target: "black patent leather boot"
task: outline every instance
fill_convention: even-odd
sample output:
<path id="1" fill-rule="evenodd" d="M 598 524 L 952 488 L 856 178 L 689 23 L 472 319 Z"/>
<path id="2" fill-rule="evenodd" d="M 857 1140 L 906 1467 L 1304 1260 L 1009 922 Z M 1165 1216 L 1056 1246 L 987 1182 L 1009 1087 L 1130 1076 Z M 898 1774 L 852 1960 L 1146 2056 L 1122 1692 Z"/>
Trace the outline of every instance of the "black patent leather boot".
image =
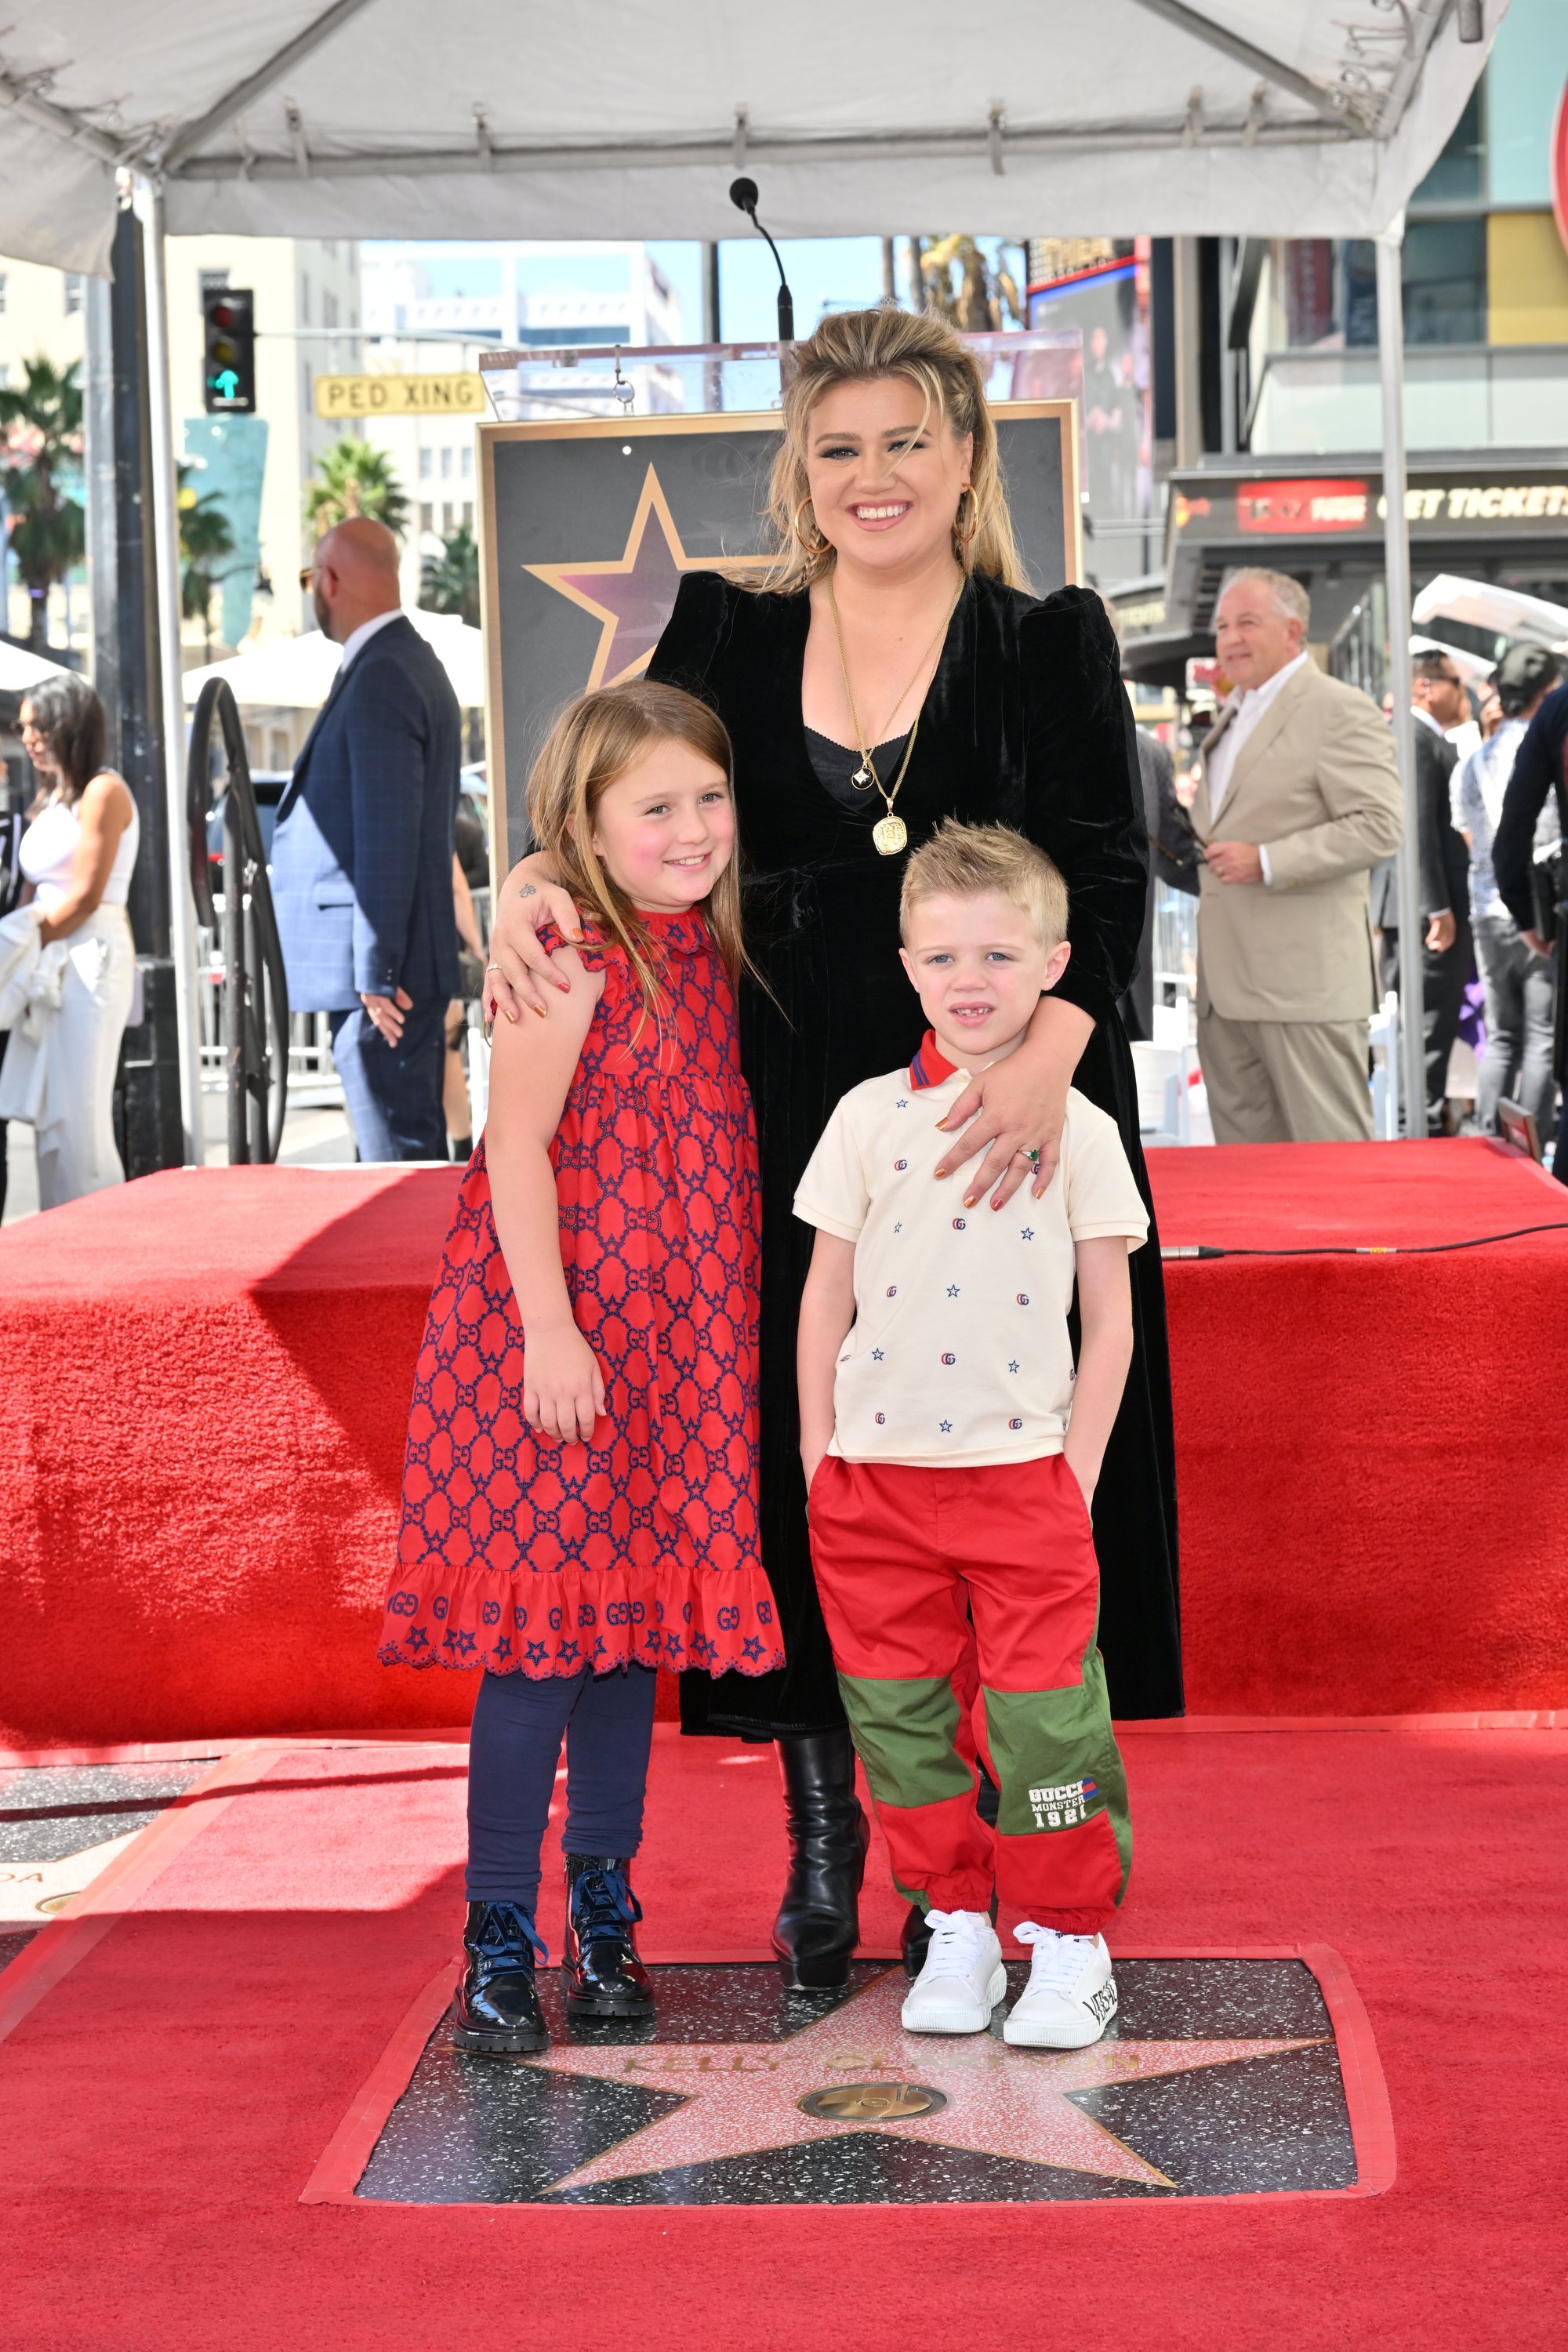
<path id="1" fill-rule="evenodd" d="M 789 1875 L 771 1938 L 788 1989 L 834 1989 L 847 1984 L 849 1961 L 858 1940 L 858 1898 L 863 1880 L 870 1829 L 856 1791 L 854 1748 L 847 1731 L 779 1736 L 775 1742 L 781 1765 L 791 1851 Z"/>
<path id="2" fill-rule="evenodd" d="M 496 2055 L 541 2051 L 549 2046 L 549 2036 L 540 2006 L 534 1963 L 546 1956 L 529 1912 L 510 1902 L 469 1902 L 464 1938 L 467 1967 L 456 1998 L 453 2044 L 457 2049 Z"/>
<path id="3" fill-rule="evenodd" d="M 633 2018 L 651 2015 L 654 2005 L 652 1988 L 635 1945 L 635 1924 L 643 1915 L 629 1882 L 630 1859 L 566 1854 L 565 1859 L 567 1897 L 566 1940 L 563 1966 L 567 2014 L 578 2018 Z"/>
<path id="4" fill-rule="evenodd" d="M 917 1905 L 911 1905 L 902 1927 L 900 1941 L 903 1962 L 907 1975 L 912 1979 L 918 1977 L 924 1964 L 931 1936 L 925 1915 Z M 983 1759 L 976 1759 L 979 1780 L 975 1807 L 980 1818 L 995 1831 L 999 1811 L 999 1790 L 990 1775 Z M 989 1910 L 994 1926 L 997 1916 L 997 1901 L 994 1891 Z"/>

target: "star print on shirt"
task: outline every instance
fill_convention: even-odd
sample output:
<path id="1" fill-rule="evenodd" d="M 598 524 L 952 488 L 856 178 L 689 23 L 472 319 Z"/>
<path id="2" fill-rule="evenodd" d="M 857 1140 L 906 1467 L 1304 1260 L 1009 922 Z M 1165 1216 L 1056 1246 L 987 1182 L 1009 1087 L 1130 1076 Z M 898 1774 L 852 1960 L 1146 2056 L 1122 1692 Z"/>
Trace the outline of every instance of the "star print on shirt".
<path id="1" fill-rule="evenodd" d="M 952 1285 L 947 1287 L 947 1296 L 951 1298 L 957 1297 L 960 1294 L 960 1286 Z"/>
<path id="2" fill-rule="evenodd" d="M 1030 1241 L 1035 1237 L 1033 1229 L 1026 1228 L 1021 1230 L 1021 1238 L 1026 1242 Z"/>
<path id="3" fill-rule="evenodd" d="M 1008 1363 L 1008 1370 L 1011 1374 L 1017 1374 L 1020 1369 L 1019 1361 L 1013 1360 Z"/>
<path id="4" fill-rule="evenodd" d="M 909 1103 L 907 1098 L 899 1098 L 896 1103 L 895 1107 L 900 1110 L 909 1107 Z"/>
<path id="5" fill-rule="evenodd" d="M 893 1231 L 897 1234 L 901 1232 L 901 1221 L 896 1222 Z"/>
<path id="6" fill-rule="evenodd" d="M 884 1360 L 884 1351 L 879 1349 L 873 1349 L 872 1353 L 872 1360 L 879 1362 Z"/>
<path id="7" fill-rule="evenodd" d="M 952 1426 L 951 1421 L 943 1420 L 939 1424 L 940 1431 L 943 1433 L 951 1433 Z"/>

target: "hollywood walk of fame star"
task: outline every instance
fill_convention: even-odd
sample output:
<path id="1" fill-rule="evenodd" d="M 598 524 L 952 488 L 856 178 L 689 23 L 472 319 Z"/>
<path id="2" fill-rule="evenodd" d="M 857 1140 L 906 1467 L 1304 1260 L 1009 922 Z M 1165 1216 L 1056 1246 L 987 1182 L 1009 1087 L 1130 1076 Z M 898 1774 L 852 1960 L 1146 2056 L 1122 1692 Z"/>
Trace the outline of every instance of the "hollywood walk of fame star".
<path id="1" fill-rule="evenodd" d="M 1074 2104 L 1073 2094 L 1303 2049 L 1322 2037 L 1163 2041 L 1105 2040 L 1081 2052 L 1014 2050 L 992 2036 L 906 2035 L 899 2019 L 908 1980 L 897 1967 L 823 2018 L 781 2042 L 619 2045 L 562 2043 L 528 2064 L 554 2074 L 607 2080 L 684 2095 L 684 2103 L 552 2183 L 552 2193 L 833 2138 L 849 2130 L 875 2129 L 931 2144 L 1168 2189 L 1177 2185 Z M 864 2082 L 920 2084 L 943 2093 L 944 2107 L 891 2124 L 813 2117 L 797 2102 L 829 2085 Z"/>
<path id="2" fill-rule="evenodd" d="M 669 617 L 682 573 L 713 568 L 713 559 L 688 555 L 654 465 L 648 465 L 622 556 L 603 561 L 527 564 L 524 569 L 602 622 L 598 646 L 585 683 L 588 690 L 641 675 Z M 773 560 L 767 556 L 725 557 L 725 570 L 763 567 Z"/>

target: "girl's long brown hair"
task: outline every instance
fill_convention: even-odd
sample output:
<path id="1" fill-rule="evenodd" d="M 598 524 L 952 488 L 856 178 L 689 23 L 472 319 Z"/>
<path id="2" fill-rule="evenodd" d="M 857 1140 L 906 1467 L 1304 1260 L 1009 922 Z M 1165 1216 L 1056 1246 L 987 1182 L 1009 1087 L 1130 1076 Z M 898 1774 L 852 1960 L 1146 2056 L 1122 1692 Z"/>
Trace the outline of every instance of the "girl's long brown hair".
<path id="1" fill-rule="evenodd" d="M 536 846 L 551 859 L 561 885 L 626 952 L 640 984 L 647 1013 L 658 1020 L 663 1002 L 658 944 L 632 902 L 610 877 L 592 846 L 597 807 L 607 787 L 658 740 L 677 740 L 720 770 L 733 790 L 731 746 L 722 721 L 705 704 L 676 687 L 638 679 L 587 692 L 561 711 L 532 769 L 527 787 L 527 808 Z M 742 939 L 737 858 L 733 855 L 705 900 L 699 902 L 734 987 L 748 966 Z"/>
<path id="2" fill-rule="evenodd" d="M 1016 539 L 999 458 L 996 436 L 977 362 L 952 327 L 933 313 L 911 313 L 887 303 L 875 309 L 829 314 L 795 351 L 794 373 L 783 397 L 783 439 L 772 470 L 768 512 L 779 540 L 777 561 L 767 572 L 735 574 L 739 585 L 792 593 L 807 588 L 833 567 L 834 551 L 826 541 L 817 549 L 804 547 L 795 530 L 795 516 L 810 494 L 805 460 L 809 419 L 822 394 L 842 383 L 900 374 L 910 380 L 924 402 L 926 417 L 935 415 L 958 437 L 973 434 L 971 536 L 961 533 L 955 516 L 953 550 L 964 571 L 990 573 L 1011 588 L 1031 589 Z"/>

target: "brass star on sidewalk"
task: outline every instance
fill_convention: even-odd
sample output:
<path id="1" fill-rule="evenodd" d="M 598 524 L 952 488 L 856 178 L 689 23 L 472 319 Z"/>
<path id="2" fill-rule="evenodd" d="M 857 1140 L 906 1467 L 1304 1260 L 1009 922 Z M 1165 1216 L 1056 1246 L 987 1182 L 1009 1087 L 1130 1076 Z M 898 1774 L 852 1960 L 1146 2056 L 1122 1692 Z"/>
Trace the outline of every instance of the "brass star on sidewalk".
<path id="1" fill-rule="evenodd" d="M 685 2103 L 552 2184 L 552 2193 L 871 2130 L 945 2147 L 1166 2189 L 1177 2185 L 1074 2104 L 1072 2094 L 1306 2048 L 1319 2038 L 1199 2041 L 1103 2041 L 1082 2052 L 1060 2053 L 1013 2049 L 992 2036 L 909 2036 L 899 2021 L 907 1984 L 902 1969 L 893 1969 L 829 2014 L 781 2042 L 556 2046 L 531 2064 L 552 2073 L 604 2079 L 685 2095 Z M 799 2103 L 812 2094 L 850 2083 L 918 2085 L 942 2093 L 945 2105 L 900 2118 L 812 2116 Z"/>
<path id="2" fill-rule="evenodd" d="M 617 559 L 581 562 L 529 564 L 523 568 L 602 622 L 597 649 L 585 683 L 588 689 L 637 677 L 644 670 L 670 615 L 682 572 L 713 568 L 712 559 L 688 556 L 654 465 L 648 465 L 623 554 Z M 771 556 L 725 558 L 725 570 L 764 568 Z"/>

